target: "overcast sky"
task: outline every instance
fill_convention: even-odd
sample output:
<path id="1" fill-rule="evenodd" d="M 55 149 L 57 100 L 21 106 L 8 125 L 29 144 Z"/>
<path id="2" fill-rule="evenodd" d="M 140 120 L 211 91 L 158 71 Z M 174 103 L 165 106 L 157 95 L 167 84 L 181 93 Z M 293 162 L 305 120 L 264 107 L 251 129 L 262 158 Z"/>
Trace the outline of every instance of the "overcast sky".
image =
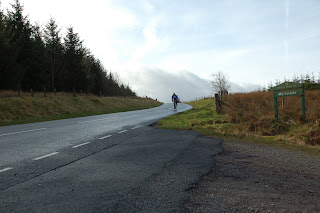
<path id="1" fill-rule="evenodd" d="M 308 73 L 314 73 L 318 80 L 320 71 L 320 0 L 298 0 L 294 1 L 286 0 L 184 0 L 89 0 L 20 0 L 30 20 L 44 26 L 52 16 L 64 32 L 71 25 L 79 34 L 85 45 L 97 58 L 101 60 L 106 68 L 119 74 L 121 79 L 128 84 L 141 96 L 146 95 L 165 102 L 171 101 L 171 94 L 175 92 L 180 95 L 182 100 L 189 100 L 212 94 L 213 90 L 210 86 L 211 74 L 220 70 L 228 75 L 232 84 L 231 92 L 238 92 L 249 91 L 267 86 L 269 82 Z M 7 9 L 14 0 L 0 0 L 2 9 Z"/>

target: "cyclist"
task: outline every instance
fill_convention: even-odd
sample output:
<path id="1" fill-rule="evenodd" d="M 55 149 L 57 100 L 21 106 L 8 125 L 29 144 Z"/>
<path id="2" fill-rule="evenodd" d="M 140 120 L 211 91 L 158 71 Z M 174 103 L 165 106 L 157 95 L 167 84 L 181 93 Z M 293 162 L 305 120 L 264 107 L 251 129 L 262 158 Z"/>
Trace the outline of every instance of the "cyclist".
<path id="1" fill-rule="evenodd" d="M 178 97 L 174 92 L 172 96 L 172 101 L 174 104 L 174 109 L 176 109 L 178 101 Z"/>

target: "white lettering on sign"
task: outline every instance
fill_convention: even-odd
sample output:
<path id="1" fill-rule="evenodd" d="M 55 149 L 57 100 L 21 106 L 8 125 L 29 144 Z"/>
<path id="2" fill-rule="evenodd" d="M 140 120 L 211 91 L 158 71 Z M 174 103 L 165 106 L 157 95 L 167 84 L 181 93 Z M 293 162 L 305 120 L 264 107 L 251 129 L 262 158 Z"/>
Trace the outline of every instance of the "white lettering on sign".
<path id="1" fill-rule="evenodd" d="M 284 96 L 297 95 L 297 91 L 286 91 L 284 92 L 280 92 L 279 91 L 278 96 Z"/>

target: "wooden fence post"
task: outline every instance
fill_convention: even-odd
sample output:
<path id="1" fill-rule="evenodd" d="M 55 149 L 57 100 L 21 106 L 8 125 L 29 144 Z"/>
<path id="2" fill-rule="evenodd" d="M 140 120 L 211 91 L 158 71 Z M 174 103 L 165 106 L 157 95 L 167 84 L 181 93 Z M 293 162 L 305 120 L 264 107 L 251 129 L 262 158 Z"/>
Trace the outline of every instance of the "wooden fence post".
<path id="1" fill-rule="evenodd" d="M 220 98 L 218 94 L 215 94 L 215 100 L 216 112 L 219 113 L 221 112 L 221 105 Z"/>
<path id="2" fill-rule="evenodd" d="M 20 82 L 18 85 L 18 97 L 21 97 L 21 91 Z"/>

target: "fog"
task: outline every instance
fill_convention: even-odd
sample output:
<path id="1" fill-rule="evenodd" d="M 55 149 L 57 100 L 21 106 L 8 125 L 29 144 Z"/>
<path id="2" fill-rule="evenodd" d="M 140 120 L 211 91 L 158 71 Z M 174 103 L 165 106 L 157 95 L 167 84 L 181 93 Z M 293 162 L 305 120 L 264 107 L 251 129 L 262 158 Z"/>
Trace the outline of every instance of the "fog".
<path id="1" fill-rule="evenodd" d="M 195 74 L 191 72 L 186 70 L 174 73 L 169 72 L 161 69 L 155 68 L 143 68 L 138 71 L 134 72 L 130 72 L 126 74 L 125 78 L 130 79 L 131 85 L 130 85 L 136 93 L 140 96 L 147 96 L 165 103 L 171 102 L 171 97 L 173 93 L 176 93 L 179 97 L 181 101 L 189 101 L 204 97 L 214 96 L 215 91 L 213 89 L 210 82 L 211 79 L 204 79 Z M 242 85 L 230 82 L 231 86 L 230 92 L 247 92 L 261 88 L 261 86 L 257 84 L 250 84 Z M 210 76 L 210 73 L 207 75 Z"/>

